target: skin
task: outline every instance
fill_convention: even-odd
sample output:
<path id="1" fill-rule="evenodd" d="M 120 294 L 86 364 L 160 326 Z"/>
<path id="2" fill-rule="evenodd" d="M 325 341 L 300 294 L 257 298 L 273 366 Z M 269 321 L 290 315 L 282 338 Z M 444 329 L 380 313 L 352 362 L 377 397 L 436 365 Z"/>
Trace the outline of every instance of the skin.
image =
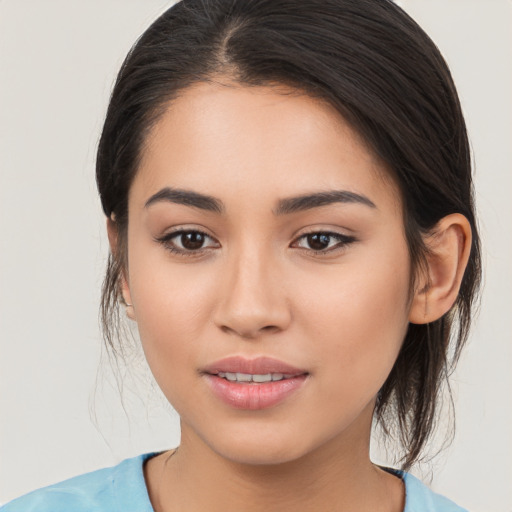
<path id="1" fill-rule="evenodd" d="M 402 207 L 398 190 L 385 167 L 334 109 L 319 100 L 279 87 L 245 87 L 234 84 L 199 83 L 189 88 L 172 103 L 148 135 L 140 167 L 129 193 L 128 259 L 123 290 L 128 315 L 137 322 L 145 355 L 157 382 L 181 418 L 182 440 L 177 454 L 156 456 L 146 464 L 145 475 L 150 497 L 156 512 L 204 510 L 300 510 L 401 511 L 405 505 L 402 481 L 374 466 L 369 457 L 370 430 L 376 394 L 386 379 L 396 359 L 409 322 L 429 322 L 447 311 L 455 299 L 469 249 L 470 229 L 462 215 L 445 217 L 429 241 L 433 253 L 429 258 L 430 287 L 425 289 L 426 277 L 418 276 L 417 292 L 410 296 L 411 267 L 404 232 Z M 208 364 L 233 354 L 245 357 L 270 356 L 309 372 L 301 388 L 277 406 L 257 411 L 234 409 L 214 397 L 200 370 Z M 283 215 L 273 213 L 282 198 L 342 189 L 368 198 L 374 206 L 357 202 L 336 203 Z M 214 197 L 223 202 L 223 214 L 166 201 L 157 201 L 146 207 L 147 200 L 166 187 L 188 190 Z M 171 253 L 169 247 L 179 245 L 183 238 L 160 240 L 176 228 L 205 231 L 204 248 L 187 257 Z M 349 239 L 328 238 L 328 249 L 313 251 L 306 233 L 335 232 Z M 113 252 L 116 246 L 116 225 L 111 219 L 107 224 Z"/>

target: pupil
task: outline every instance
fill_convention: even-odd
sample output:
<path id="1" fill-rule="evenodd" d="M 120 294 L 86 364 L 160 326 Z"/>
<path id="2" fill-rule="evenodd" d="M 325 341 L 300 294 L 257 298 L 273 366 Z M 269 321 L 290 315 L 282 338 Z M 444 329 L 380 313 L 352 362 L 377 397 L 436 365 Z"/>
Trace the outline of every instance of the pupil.
<path id="1" fill-rule="evenodd" d="M 308 235 L 308 243 L 311 248 L 317 250 L 325 249 L 329 244 L 330 240 L 330 236 L 325 234 L 310 234 L 312 235 Z"/>
<path id="2" fill-rule="evenodd" d="M 181 241 L 184 248 L 192 250 L 201 248 L 204 242 L 204 234 L 197 232 L 189 232 L 181 235 Z"/>

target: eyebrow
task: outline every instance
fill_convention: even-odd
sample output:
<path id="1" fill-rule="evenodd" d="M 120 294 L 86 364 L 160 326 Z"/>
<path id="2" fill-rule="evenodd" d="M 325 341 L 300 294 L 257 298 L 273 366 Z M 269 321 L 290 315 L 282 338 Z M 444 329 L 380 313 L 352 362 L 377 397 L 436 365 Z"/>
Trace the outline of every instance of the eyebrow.
<path id="1" fill-rule="evenodd" d="M 364 205 L 376 209 L 376 205 L 366 196 L 352 192 L 343 190 L 331 190 L 282 199 L 278 202 L 278 206 L 274 213 L 276 215 L 284 215 L 294 213 L 311 209 L 335 203 L 355 203 Z"/>
<path id="2" fill-rule="evenodd" d="M 147 208 L 153 204 L 160 202 L 168 202 L 190 206 L 196 208 L 221 214 L 225 211 L 223 204 L 221 201 L 213 197 L 188 190 L 165 187 L 150 197 L 145 204 L 145 208 Z"/>
<path id="3" fill-rule="evenodd" d="M 274 215 L 279 216 L 300 212 L 335 203 L 354 203 L 363 205 L 372 208 L 376 208 L 376 205 L 366 196 L 356 193 L 344 190 L 329 190 L 282 199 L 278 201 L 277 209 L 273 210 Z M 165 187 L 150 197 L 145 204 L 145 208 L 159 202 L 168 202 L 184 205 L 219 214 L 223 214 L 225 210 L 224 204 L 218 199 L 211 196 L 188 190 Z"/>

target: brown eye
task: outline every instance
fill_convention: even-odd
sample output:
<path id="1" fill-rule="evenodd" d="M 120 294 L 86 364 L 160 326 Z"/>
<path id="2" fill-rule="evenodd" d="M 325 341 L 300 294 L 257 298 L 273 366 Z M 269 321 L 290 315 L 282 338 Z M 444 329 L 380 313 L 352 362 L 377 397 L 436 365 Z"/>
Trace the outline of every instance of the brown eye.
<path id="1" fill-rule="evenodd" d="M 329 235 L 322 233 L 315 233 L 307 235 L 307 241 L 310 248 L 314 250 L 323 250 L 328 247 L 332 237 Z"/>
<path id="2" fill-rule="evenodd" d="M 333 232 L 313 232 L 300 236 L 294 244 L 294 245 L 300 248 L 308 250 L 312 252 L 321 254 L 325 253 L 329 253 L 345 247 L 356 240 L 355 237 Z"/>
<path id="3" fill-rule="evenodd" d="M 184 249 L 191 250 L 196 250 L 202 248 L 205 241 L 205 234 L 195 231 L 191 231 L 189 232 L 184 232 L 179 236 L 181 244 Z"/>
<path id="4" fill-rule="evenodd" d="M 219 244 L 212 237 L 201 231 L 195 230 L 177 230 L 155 240 L 164 246 L 165 249 L 175 254 L 185 256 L 197 256 L 204 252 L 207 249 L 219 248 Z"/>

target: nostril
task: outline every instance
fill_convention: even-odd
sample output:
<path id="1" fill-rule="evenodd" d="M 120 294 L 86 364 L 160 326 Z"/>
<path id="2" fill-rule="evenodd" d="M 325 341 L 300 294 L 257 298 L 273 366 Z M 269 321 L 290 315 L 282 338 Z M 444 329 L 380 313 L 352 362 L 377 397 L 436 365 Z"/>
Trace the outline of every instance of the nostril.
<path id="1" fill-rule="evenodd" d="M 273 325 L 269 325 L 262 328 L 261 330 L 264 331 L 274 332 L 279 330 L 279 327 Z"/>

